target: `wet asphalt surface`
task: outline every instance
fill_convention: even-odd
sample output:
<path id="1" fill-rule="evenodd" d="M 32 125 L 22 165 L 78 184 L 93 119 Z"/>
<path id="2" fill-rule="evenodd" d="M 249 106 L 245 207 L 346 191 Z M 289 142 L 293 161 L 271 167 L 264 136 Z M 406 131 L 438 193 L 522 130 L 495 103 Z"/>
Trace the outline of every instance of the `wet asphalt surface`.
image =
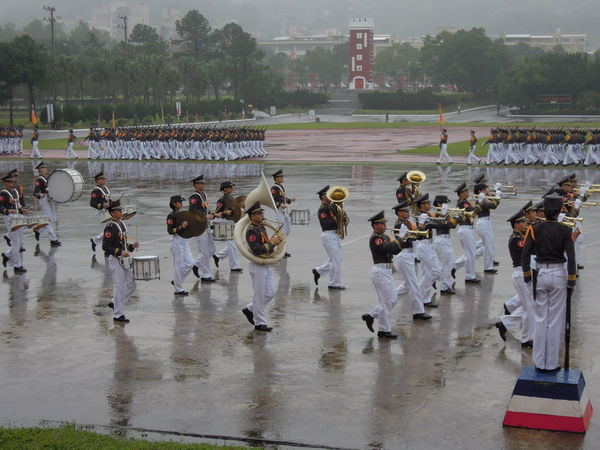
<path id="1" fill-rule="evenodd" d="M 457 273 L 456 296 L 436 298 L 440 305 L 429 322 L 412 322 L 408 300 L 403 296 L 393 312 L 393 330 L 400 335 L 398 341 L 380 341 L 368 331 L 359 317 L 373 307 L 377 299 L 368 274 L 372 265 L 367 238 L 371 230 L 366 218 L 384 208 L 391 219 L 397 176 L 407 168 L 395 165 L 110 163 L 71 162 L 87 181 L 81 199 L 58 207 L 60 249 L 50 249 L 48 238 L 42 237 L 37 256 L 33 235 L 25 236 L 25 276 L 4 271 L 0 293 L 0 425 L 20 426 L 51 420 L 283 441 L 348 448 L 599 448 L 600 440 L 596 416 L 586 435 L 503 428 L 501 422 L 521 365 L 531 365 L 530 351 L 522 351 L 517 335 L 502 343 L 493 325 L 502 312 L 502 302 L 513 295 L 509 257 L 506 245 L 510 231 L 505 220 L 530 199 L 536 199 L 564 174 L 577 172 L 579 179 L 600 183 L 599 170 L 487 169 L 488 180 L 518 185 L 520 193 L 518 199 L 506 199 L 493 215 L 499 274 L 483 276 L 481 258 L 476 267 L 484 282 L 479 286 L 464 285 L 462 270 Z M 272 266 L 277 294 L 268 309 L 273 333 L 256 333 L 239 311 L 253 296 L 249 273 L 230 273 L 227 260 L 222 261 L 214 284 L 199 284 L 191 273 L 184 285 L 192 294 L 184 298 L 173 297 L 169 243 L 164 224 L 170 195 L 191 193 L 191 179 L 204 172 L 210 201 L 214 206 L 220 181 L 233 179 L 242 195 L 256 187 L 261 168 L 267 175 L 283 168 L 289 195 L 297 197 L 297 209 L 311 209 L 311 225 L 293 227 L 287 248 L 292 257 Z M 93 260 L 88 238 L 101 230 L 88 203 L 92 174 L 103 168 L 114 197 L 123 194 L 123 204 L 135 204 L 139 213 L 128 222 L 130 240 L 141 241 L 140 254 L 160 257 L 161 280 L 138 282 L 137 292 L 125 310 L 132 323 L 115 326 L 109 307 L 112 287 L 101 250 Z M 597 354 L 599 309 L 594 279 L 598 269 L 600 215 L 597 209 L 586 209 L 584 267 L 574 297 L 571 367 L 583 369 L 593 406 L 600 397 L 600 373 Z M 310 269 L 326 260 L 315 215 L 319 203 L 315 193 L 326 184 L 347 186 L 352 194 L 345 205 L 351 222 L 343 250 L 342 280 L 347 291 L 328 291 L 323 277 L 317 290 Z M 452 189 L 464 180 L 471 180 L 484 168 L 414 166 L 428 175 L 421 191 L 455 197 Z M 31 203 L 32 170 L 30 161 L 0 161 L 0 174 L 18 166 Z M 455 234 L 452 240 L 456 257 L 463 254 Z M 51 161 L 51 168 L 65 167 L 65 162 Z"/>

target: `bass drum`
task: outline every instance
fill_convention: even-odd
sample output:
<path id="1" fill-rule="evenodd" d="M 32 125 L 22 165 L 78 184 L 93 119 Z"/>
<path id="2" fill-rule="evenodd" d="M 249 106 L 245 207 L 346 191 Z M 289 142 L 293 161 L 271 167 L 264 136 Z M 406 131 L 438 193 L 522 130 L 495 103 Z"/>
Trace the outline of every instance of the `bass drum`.
<path id="1" fill-rule="evenodd" d="M 48 180 L 48 194 L 52 200 L 58 203 L 66 203 L 75 201 L 82 195 L 84 184 L 84 180 L 81 174 L 75 169 L 66 168 L 64 169 L 58 169 L 51 174 Z"/>

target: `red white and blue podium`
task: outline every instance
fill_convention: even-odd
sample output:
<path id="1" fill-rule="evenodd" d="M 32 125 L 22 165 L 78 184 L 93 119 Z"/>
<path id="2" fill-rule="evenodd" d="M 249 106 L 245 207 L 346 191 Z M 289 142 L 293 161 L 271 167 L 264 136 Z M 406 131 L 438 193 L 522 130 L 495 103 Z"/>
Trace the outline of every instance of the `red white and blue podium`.
<path id="1" fill-rule="evenodd" d="M 570 370 L 561 370 L 555 373 L 538 373 L 534 367 L 525 367 L 521 370 L 502 424 L 509 426 L 548 430 L 585 433 L 593 411 L 591 403 L 587 394 L 585 380 L 582 372 L 576 369 Z"/>

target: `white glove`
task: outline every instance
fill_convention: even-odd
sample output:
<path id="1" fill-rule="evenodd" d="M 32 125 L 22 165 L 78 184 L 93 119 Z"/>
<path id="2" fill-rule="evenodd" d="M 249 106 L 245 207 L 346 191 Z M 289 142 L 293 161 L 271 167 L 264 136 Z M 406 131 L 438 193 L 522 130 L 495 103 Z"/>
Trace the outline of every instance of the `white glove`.
<path id="1" fill-rule="evenodd" d="M 496 190 L 495 195 L 497 197 L 502 197 L 502 191 L 500 190 Z"/>
<path id="2" fill-rule="evenodd" d="M 560 223 L 564 221 L 566 217 L 566 214 L 564 213 L 560 213 L 557 218 L 557 221 Z"/>
<path id="3" fill-rule="evenodd" d="M 480 192 L 478 195 L 478 200 L 479 202 L 483 202 L 485 200 L 486 194 L 484 192 Z"/>
<path id="4" fill-rule="evenodd" d="M 442 215 L 446 215 L 448 212 L 449 208 L 448 204 L 444 203 L 442 206 L 440 211 Z"/>
<path id="5" fill-rule="evenodd" d="M 584 186 L 584 188 L 586 191 L 590 188 L 592 184 L 591 181 L 587 181 Z"/>
<path id="6" fill-rule="evenodd" d="M 579 209 L 581 207 L 582 201 L 580 198 L 577 198 L 574 203 L 574 207 L 575 209 Z"/>
<path id="7" fill-rule="evenodd" d="M 500 184 L 499 182 L 495 184 L 494 189 L 497 191 L 501 190 L 503 186 L 501 182 Z"/>
<path id="8" fill-rule="evenodd" d="M 408 233 L 409 231 L 405 224 L 402 224 L 399 231 L 399 236 L 400 238 L 404 238 Z"/>
<path id="9" fill-rule="evenodd" d="M 429 215 L 426 213 L 422 213 L 418 218 L 417 220 L 419 225 L 425 225 L 427 222 L 429 218 Z"/>

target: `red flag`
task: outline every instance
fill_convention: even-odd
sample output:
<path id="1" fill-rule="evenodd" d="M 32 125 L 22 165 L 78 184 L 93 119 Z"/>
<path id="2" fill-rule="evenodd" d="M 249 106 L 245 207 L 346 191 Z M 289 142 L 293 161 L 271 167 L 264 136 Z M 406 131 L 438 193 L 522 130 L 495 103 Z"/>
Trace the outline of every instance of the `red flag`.
<path id="1" fill-rule="evenodd" d="M 35 107 L 36 106 L 32 105 L 31 110 L 31 115 L 30 119 L 32 124 L 35 125 L 39 124 L 38 123 L 37 114 L 36 116 Z"/>
<path id="2" fill-rule="evenodd" d="M 444 124 L 445 122 L 444 116 L 442 110 L 442 106 L 440 102 L 438 105 L 439 118 L 439 122 L 440 126 Z"/>

